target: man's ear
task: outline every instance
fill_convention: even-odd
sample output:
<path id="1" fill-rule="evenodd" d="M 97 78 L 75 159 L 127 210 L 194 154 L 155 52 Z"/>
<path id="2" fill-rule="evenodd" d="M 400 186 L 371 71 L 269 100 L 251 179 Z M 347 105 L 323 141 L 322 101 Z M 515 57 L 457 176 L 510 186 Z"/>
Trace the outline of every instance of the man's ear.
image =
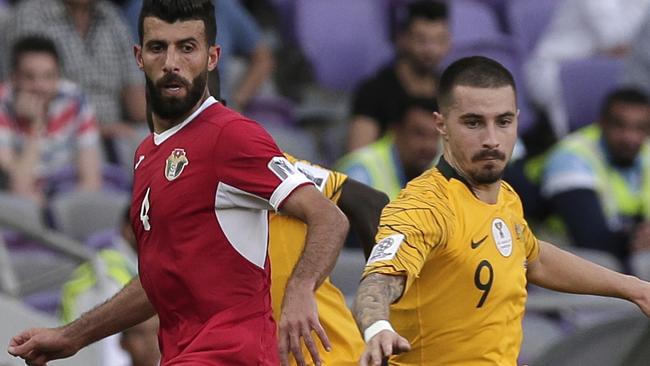
<path id="1" fill-rule="evenodd" d="M 441 136 L 444 140 L 448 140 L 448 135 L 446 126 L 444 116 L 438 112 L 433 112 L 433 116 L 434 122 L 436 129 Z"/>
<path id="2" fill-rule="evenodd" d="M 139 44 L 135 44 L 133 47 L 133 51 L 136 62 L 140 70 L 143 70 L 144 64 L 143 66 L 142 52 L 142 48 Z"/>
<path id="3" fill-rule="evenodd" d="M 220 57 L 221 48 L 218 44 L 214 46 L 210 46 L 208 50 L 208 71 L 212 71 L 217 67 L 218 61 Z"/>

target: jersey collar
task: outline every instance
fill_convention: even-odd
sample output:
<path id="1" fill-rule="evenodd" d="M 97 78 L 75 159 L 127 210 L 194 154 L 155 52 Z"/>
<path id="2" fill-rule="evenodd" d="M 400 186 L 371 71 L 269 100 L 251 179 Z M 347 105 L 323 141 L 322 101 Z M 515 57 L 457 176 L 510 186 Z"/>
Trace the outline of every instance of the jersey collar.
<path id="1" fill-rule="evenodd" d="M 209 96 L 196 111 L 195 111 L 189 116 L 181 123 L 159 134 L 153 133 L 154 143 L 157 146 L 161 144 L 180 130 L 198 116 L 199 114 L 212 105 L 219 102 L 213 97 Z"/>
<path id="2" fill-rule="evenodd" d="M 444 177 L 448 180 L 455 179 L 461 182 L 466 185 L 472 194 L 475 194 L 471 186 L 467 180 L 462 176 L 445 160 L 444 156 L 441 156 L 438 163 L 436 167 Z"/>

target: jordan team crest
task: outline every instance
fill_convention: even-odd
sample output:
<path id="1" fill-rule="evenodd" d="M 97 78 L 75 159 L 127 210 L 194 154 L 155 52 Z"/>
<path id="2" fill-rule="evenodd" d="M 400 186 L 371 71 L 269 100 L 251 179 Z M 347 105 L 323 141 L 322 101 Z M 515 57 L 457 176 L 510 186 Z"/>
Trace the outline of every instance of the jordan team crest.
<path id="1" fill-rule="evenodd" d="M 172 181 L 179 177 L 185 168 L 189 163 L 185 153 L 184 149 L 180 148 L 175 148 L 167 159 L 165 169 L 165 176 L 167 180 Z"/>

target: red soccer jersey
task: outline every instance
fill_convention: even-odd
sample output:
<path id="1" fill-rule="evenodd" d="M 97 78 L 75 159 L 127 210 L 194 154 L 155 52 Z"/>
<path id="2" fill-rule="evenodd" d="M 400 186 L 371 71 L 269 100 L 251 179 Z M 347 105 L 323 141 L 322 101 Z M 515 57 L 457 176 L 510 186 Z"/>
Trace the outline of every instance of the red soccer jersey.
<path id="1" fill-rule="evenodd" d="M 160 341 L 163 365 L 279 365 L 275 327 L 271 314 L 269 263 L 267 254 L 268 232 L 268 209 L 277 209 L 293 190 L 309 181 L 288 162 L 262 127 L 209 98 L 200 108 L 184 122 L 161 134 L 146 138 L 136 151 L 131 219 L 138 242 L 140 277 L 143 287 L 160 317 Z"/>

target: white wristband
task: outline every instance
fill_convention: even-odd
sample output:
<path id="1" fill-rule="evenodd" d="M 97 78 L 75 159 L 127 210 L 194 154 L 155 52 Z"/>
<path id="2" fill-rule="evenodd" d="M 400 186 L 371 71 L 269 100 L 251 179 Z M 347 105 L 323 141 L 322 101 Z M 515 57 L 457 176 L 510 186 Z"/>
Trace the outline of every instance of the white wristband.
<path id="1" fill-rule="evenodd" d="M 388 330 L 392 332 L 395 332 L 391 325 L 388 321 L 384 320 L 378 320 L 365 329 L 364 334 L 364 339 L 366 343 L 370 341 L 375 335 L 384 330 Z"/>

